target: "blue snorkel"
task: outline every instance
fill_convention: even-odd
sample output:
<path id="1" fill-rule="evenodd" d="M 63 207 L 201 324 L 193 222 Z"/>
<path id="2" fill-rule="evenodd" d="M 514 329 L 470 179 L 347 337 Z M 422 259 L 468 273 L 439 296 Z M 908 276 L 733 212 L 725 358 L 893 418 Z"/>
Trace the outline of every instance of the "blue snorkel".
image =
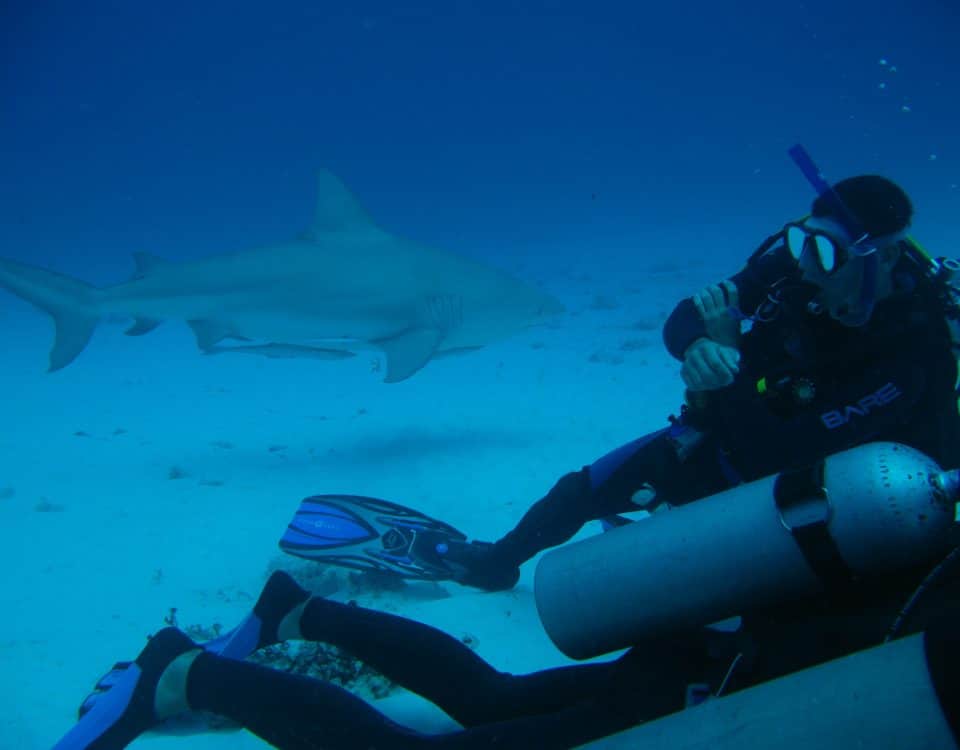
<path id="1" fill-rule="evenodd" d="M 859 220 L 825 179 L 803 146 L 798 143 L 788 150 L 789 155 L 819 196 L 831 206 L 832 216 L 854 240 L 849 249 L 850 253 L 864 259 L 863 275 L 859 303 L 868 320 L 876 301 L 876 288 L 878 269 L 876 246 L 869 242 L 869 236 Z"/>

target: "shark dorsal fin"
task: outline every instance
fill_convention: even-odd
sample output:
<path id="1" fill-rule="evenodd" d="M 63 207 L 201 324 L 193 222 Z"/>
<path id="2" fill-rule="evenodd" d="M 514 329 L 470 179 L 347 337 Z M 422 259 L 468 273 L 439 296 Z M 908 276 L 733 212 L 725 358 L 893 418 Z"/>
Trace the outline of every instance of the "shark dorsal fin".
<path id="1" fill-rule="evenodd" d="M 135 265 L 135 271 L 133 277 L 135 279 L 143 278 L 151 273 L 155 269 L 168 265 L 170 262 L 164 259 L 146 252 L 134 252 L 133 257 Z"/>
<path id="2" fill-rule="evenodd" d="M 325 233 L 372 227 L 374 223 L 352 193 L 346 187 L 334 174 L 326 170 L 321 170 L 318 175 L 318 196 L 313 220 L 309 228 L 303 235 L 305 239 L 313 239 Z"/>

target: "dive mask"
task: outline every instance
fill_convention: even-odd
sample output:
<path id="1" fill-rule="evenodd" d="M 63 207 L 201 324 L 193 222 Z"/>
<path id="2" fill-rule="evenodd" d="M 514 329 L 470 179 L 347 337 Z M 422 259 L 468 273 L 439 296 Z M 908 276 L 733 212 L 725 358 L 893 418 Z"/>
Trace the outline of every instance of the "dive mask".
<path id="1" fill-rule="evenodd" d="M 821 271 L 826 275 L 830 275 L 843 266 L 852 257 L 864 257 L 876 252 L 877 246 L 864 237 L 857 242 L 850 244 L 845 242 L 825 231 L 808 226 L 804 221 L 786 223 L 783 232 L 783 241 L 794 260 L 798 263 L 805 253 L 809 253 Z"/>

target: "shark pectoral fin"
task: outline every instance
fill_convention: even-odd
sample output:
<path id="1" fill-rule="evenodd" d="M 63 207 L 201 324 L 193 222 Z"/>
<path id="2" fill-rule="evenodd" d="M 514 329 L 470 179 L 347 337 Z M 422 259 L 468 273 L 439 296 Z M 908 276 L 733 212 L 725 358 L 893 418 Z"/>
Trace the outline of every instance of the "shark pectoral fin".
<path id="1" fill-rule="evenodd" d="M 140 336 L 149 333 L 159 326 L 162 321 L 145 318 L 136 318 L 133 325 L 123 332 L 128 336 Z"/>
<path id="2" fill-rule="evenodd" d="M 423 328 L 413 328 L 390 338 L 373 341 L 384 351 L 387 361 L 387 371 L 383 382 L 394 383 L 410 377 L 427 363 L 435 353 L 443 334 L 439 329 Z"/>
<path id="3" fill-rule="evenodd" d="M 228 326 L 213 320 L 191 320 L 187 322 L 194 334 L 196 338 L 198 348 L 205 352 L 213 349 L 218 342 L 231 336 Z"/>

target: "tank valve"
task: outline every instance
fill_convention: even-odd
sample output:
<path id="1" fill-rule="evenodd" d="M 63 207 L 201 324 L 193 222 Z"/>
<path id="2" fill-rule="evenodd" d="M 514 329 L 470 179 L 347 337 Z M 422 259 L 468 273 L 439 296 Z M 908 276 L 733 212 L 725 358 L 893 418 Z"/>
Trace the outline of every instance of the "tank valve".
<path id="1" fill-rule="evenodd" d="M 955 521 L 960 522 L 960 469 L 956 469 L 951 471 L 945 471 L 938 474 L 933 477 L 933 482 L 937 491 L 942 494 L 947 502 L 955 503 Z"/>

